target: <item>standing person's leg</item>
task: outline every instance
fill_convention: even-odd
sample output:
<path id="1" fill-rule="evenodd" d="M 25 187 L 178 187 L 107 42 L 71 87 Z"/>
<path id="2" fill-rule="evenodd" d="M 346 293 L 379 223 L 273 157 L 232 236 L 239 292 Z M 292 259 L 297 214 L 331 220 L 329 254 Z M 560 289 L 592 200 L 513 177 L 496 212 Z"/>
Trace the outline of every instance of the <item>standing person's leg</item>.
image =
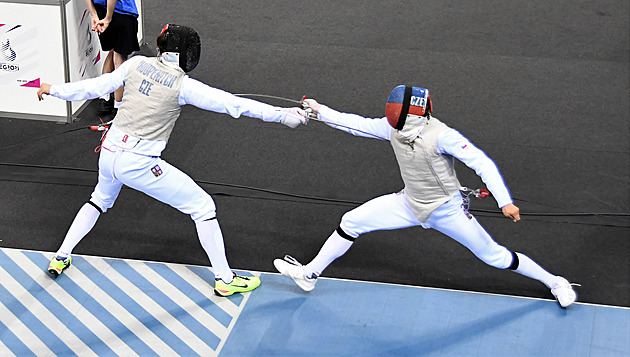
<path id="1" fill-rule="evenodd" d="M 64 269 L 70 266 L 72 261 L 71 254 L 73 250 L 84 237 L 89 233 L 96 223 L 101 213 L 105 212 L 112 207 L 122 187 L 122 183 L 112 176 L 112 170 L 115 154 L 104 149 L 99 156 L 99 171 L 98 182 L 93 192 L 90 200 L 81 207 L 71 225 L 60 247 L 51 261 L 49 267 L 49 272 L 56 276 L 62 273 Z"/>
<path id="2" fill-rule="evenodd" d="M 426 227 L 435 229 L 459 242 L 467 248 L 488 265 L 501 269 L 507 269 L 539 281 L 547 286 L 564 308 L 574 302 L 576 298 L 575 293 L 566 279 L 549 273 L 529 257 L 521 253 L 513 252 L 495 242 L 476 219 L 474 216 L 469 217 L 463 210 L 461 196 L 457 195 L 439 208 L 429 217 Z"/>
<path id="3" fill-rule="evenodd" d="M 114 69 L 117 69 L 123 63 L 127 60 L 127 56 L 114 51 L 109 51 L 114 53 L 113 57 L 113 61 Z M 122 100 L 124 88 L 125 87 L 121 87 L 114 91 L 114 109 L 118 109 L 120 107 Z"/>
<path id="4" fill-rule="evenodd" d="M 114 69 L 114 51 L 110 50 L 105 58 L 103 63 L 102 74 L 111 73 Z"/>
<path id="5" fill-rule="evenodd" d="M 115 69 L 114 60 L 114 43 L 116 35 L 114 34 L 115 30 L 111 30 L 109 26 L 103 33 L 99 34 L 99 41 L 102 51 L 107 53 L 104 59 L 102 71 L 102 74 L 110 73 Z M 113 107 L 113 99 L 110 92 L 98 98 L 99 106 L 98 110 L 99 114 L 104 115 L 111 114 Z M 97 12 L 99 19 L 105 18 L 107 9 L 99 4 L 93 4 Z"/>
<path id="6" fill-rule="evenodd" d="M 112 72 L 125 62 L 130 54 L 140 49 L 137 38 L 138 26 L 137 18 L 131 15 L 125 15 L 114 12 L 111 22 L 105 31 L 99 35 L 100 44 L 103 51 L 110 51 L 105 59 L 103 66 L 103 74 Z M 123 95 L 123 87 L 122 87 L 113 92 L 113 99 L 109 94 L 101 97 L 100 106 L 100 114 L 109 114 L 120 107 Z M 103 19 L 106 15 L 106 9 L 98 4 L 94 4 L 100 19 Z"/>
<path id="7" fill-rule="evenodd" d="M 138 22 L 137 18 L 131 15 L 122 14 L 118 13 L 114 13 L 110 25 L 111 31 L 115 33 L 115 37 L 113 43 L 113 53 L 114 51 L 113 61 L 114 69 L 117 69 L 121 64 L 125 62 L 132 53 L 140 49 L 137 36 L 138 30 Z M 113 106 L 116 111 L 120 107 L 123 96 L 123 86 L 114 92 L 114 101 Z"/>
<path id="8" fill-rule="evenodd" d="M 186 174 L 174 166 L 158 157 L 149 157 L 128 152 L 124 152 L 120 156 L 115 172 L 116 177 L 128 186 L 142 192 L 191 216 L 195 224 L 199 240 L 211 263 L 215 276 L 215 293 L 222 296 L 227 296 L 237 292 L 243 292 L 252 290 L 260 285 L 260 278 L 239 276 L 235 275 L 230 268 L 226 257 L 222 233 L 216 217 L 216 207 L 211 197 Z"/>
<path id="9" fill-rule="evenodd" d="M 98 110 L 99 114 L 103 115 L 110 114 L 113 108 L 113 99 L 110 92 L 98 98 Z M 102 70 L 102 74 L 111 73 L 114 69 L 114 51 L 110 50 L 106 57 L 104 61 Z"/>
<path id="10" fill-rule="evenodd" d="M 344 214 L 339 226 L 328 238 L 315 258 L 304 267 L 291 256 L 287 256 L 283 259 L 274 259 L 274 265 L 279 272 L 292 279 L 305 291 L 309 291 L 314 288 L 317 278 L 333 261 L 347 252 L 356 238 L 362 234 L 377 230 L 391 230 L 420 225 L 410 208 L 403 193 L 399 192 L 377 197 Z"/>

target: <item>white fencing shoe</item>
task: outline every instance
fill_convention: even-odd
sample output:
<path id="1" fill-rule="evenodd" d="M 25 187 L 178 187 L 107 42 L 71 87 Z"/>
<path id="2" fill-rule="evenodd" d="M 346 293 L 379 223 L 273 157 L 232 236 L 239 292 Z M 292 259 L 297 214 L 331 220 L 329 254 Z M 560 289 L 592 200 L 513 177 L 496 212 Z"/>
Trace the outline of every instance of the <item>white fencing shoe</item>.
<path id="1" fill-rule="evenodd" d="M 570 284 L 565 278 L 558 276 L 556 281 L 551 285 L 551 291 L 561 306 L 565 308 L 574 303 L 577 298 L 577 293 L 573 290 L 572 285 L 580 285 L 578 284 Z"/>
<path id="2" fill-rule="evenodd" d="M 287 255 L 282 259 L 275 259 L 273 263 L 276 269 L 283 275 L 292 279 L 299 287 L 305 291 L 309 291 L 313 290 L 317 281 L 317 277 L 306 277 L 304 270 L 304 266 L 300 263 L 294 258 L 288 255 Z"/>

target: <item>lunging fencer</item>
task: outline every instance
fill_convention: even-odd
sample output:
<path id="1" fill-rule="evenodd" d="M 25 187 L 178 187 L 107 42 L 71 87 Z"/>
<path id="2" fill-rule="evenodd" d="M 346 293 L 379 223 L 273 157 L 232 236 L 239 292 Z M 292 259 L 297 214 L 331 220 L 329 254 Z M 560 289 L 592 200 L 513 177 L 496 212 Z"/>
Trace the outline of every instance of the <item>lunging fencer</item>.
<path id="1" fill-rule="evenodd" d="M 306 123 L 305 112 L 299 108 L 280 108 L 253 100 L 239 97 L 190 78 L 186 73 L 191 71 L 198 65 L 201 49 L 200 39 L 196 31 L 186 26 L 167 24 L 157 38 L 158 57 L 134 56 L 114 71 L 92 79 L 58 85 L 42 84 L 37 94 L 40 100 L 47 94 L 66 100 L 81 100 L 92 99 L 111 92 L 124 85 L 123 102 L 102 144 L 99 160 L 98 181 L 89 201 L 82 206 L 70 227 L 59 249 L 50 262 L 49 271 L 56 277 L 72 264 L 71 253 L 84 236 L 92 229 L 100 215 L 112 207 L 123 185 L 142 192 L 189 215 L 195 223 L 198 236 L 202 246 L 209 258 L 215 274 L 215 293 L 223 297 L 239 292 L 251 291 L 260 285 L 260 279 L 256 277 L 237 276 L 229 267 L 225 253 L 223 237 L 216 215 L 216 208 L 213 199 L 186 174 L 160 158 L 183 105 L 189 104 L 206 110 L 228 114 L 236 119 L 242 115 L 268 122 L 277 122 L 293 128 Z"/>
<path id="2" fill-rule="evenodd" d="M 386 103 L 386 116 L 381 118 L 365 118 L 356 114 L 342 113 L 323 105 L 312 99 L 304 99 L 305 110 L 330 126 L 357 136 L 376 138 L 390 141 L 397 159 L 404 184 L 402 191 L 377 197 L 344 214 L 338 227 L 327 239 L 314 259 L 306 265 L 302 265 L 294 258 L 288 255 L 283 259 L 274 259 L 274 265 L 278 271 L 291 279 L 306 292 L 314 289 L 317 279 L 334 260 L 346 253 L 356 239 L 362 234 L 378 230 L 390 230 L 418 226 L 428 229 L 432 228 L 450 237 L 466 247 L 486 264 L 501 269 L 507 269 L 539 281 L 547 286 L 563 308 L 575 302 L 576 294 L 571 285 L 565 278 L 549 273 L 526 255 L 512 251 L 496 243 L 464 205 L 459 183 L 454 167 L 454 158 L 458 159 L 479 175 L 495 199 L 505 216 L 517 223 L 520 219 L 519 208 L 513 204 L 513 200 L 495 163 L 482 151 L 461 134 L 432 116 L 432 101 L 427 89 L 401 85 L 393 89 Z"/>

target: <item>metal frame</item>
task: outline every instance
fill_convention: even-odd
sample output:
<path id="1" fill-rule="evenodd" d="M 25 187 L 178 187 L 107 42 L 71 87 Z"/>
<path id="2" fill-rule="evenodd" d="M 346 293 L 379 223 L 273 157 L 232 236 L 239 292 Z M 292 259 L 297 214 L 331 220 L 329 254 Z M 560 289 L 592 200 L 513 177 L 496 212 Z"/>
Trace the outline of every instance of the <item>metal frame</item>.
<path id="1" fill-rule="evenodd" d="M 60 8 L 62 40 L 62 45 L 64 64 L 64 82 L 67 83 L 70 81 L 70 72 L 68 40 L 66 5 L 70 0 L 58 0 L 59 6 Z M 73 123 L 72 103 L 70 101 L 66 101 L 66 123 Z M 76 110 L 79 115 L 80 110 Z M 84 109 L 82 105 L 81 110 Z"/>

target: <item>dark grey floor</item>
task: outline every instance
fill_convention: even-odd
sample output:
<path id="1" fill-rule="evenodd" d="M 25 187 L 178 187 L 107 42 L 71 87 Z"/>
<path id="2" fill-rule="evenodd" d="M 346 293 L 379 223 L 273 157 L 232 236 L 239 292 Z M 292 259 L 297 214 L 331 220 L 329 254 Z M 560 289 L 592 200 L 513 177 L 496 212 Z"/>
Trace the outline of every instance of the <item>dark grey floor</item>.
<path id="1" fill-rule="evenodd" d="M 630 152 L 629 5 L 627 1 L 581 1 L 367 2 L 354 0 L 306 2 L 284 1 L 246 2 L 192 1 L 144 1 L 145 33 L 150 42 L 167 21 L 196 27 L 202 39 L 203 59 L 190 76 L 234 93 L 255 93 L 300 99 L 304 94 L 337 109 L 373 117 L 382 116 L 387 95 L 399 83 L 430 88 L 437 117 L 460 131 L 496 160 L 524 216 L 517 225 L 502 217 L 491 198 L 474 203 L 480 220 L 500 244 L 529 255 L 551 271 L 583 285 L 578 291 L 581 301 L 630 307 Z M 186 106 L 163 157 L 199 181 L 215 197 L 231 266 L 242 269 L 273 271 L 272 259 L 289 254 L 307 263 L 354 203 L 332 203 L 227 186 L 238 185 L 357 202 L 403 188 L 392 151 L 387 142 L 353 137 L 316 122 L 294 130 L 245 118 L 239 120 Z M 98 134 L 87 130 L 60 133 L 99 121 L 91 106 L 75 124 L 65 125 L 28 120 L 0 119 L 0 246 L 55 252 L 80 205 L 88 199 L 96 179 Z M 487 267 L 458 244 L 436 232 L 417 229 L 371 233 L 360 238 L 350 252 L 324 272 L 328 276 L 549 298 L 550 294 L 539 282 Z M 114 208 L 100 219 L 93 232 L 76 248 L 75 253 L 207 265 L 190 218 L 133 190 L 124 190 Z M 470 187 L 479 187 L 480 181 L 470 169 L 459 167 L 460 182 Z M 285 101 L 262 99 L 274 105 L 291 106 Z"/>

